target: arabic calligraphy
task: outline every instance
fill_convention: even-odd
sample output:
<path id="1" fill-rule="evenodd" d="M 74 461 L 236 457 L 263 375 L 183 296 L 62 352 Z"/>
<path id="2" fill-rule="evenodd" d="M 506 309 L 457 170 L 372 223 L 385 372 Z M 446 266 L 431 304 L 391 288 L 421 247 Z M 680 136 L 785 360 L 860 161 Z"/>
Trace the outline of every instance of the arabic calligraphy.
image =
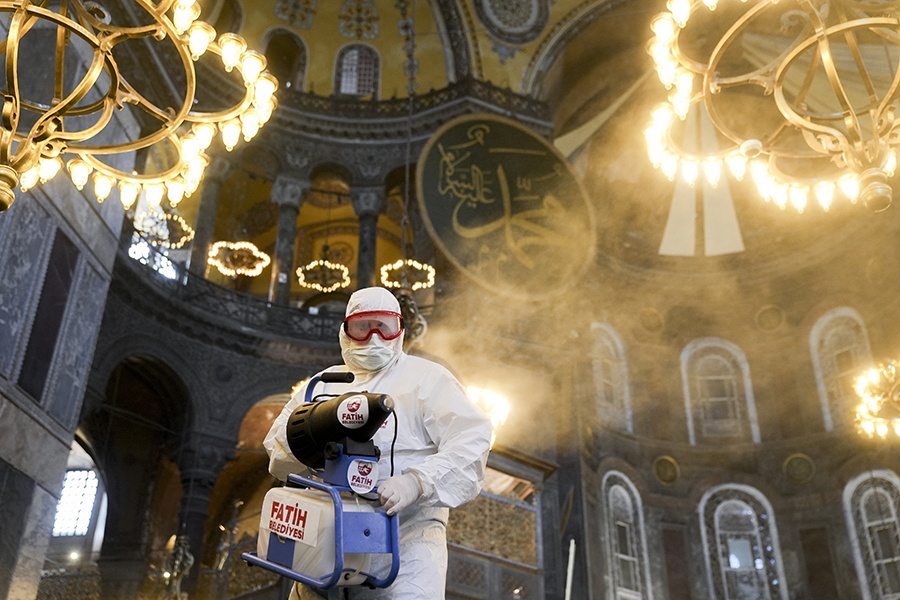
<path id="1" fill-rule="evenodd" d="M 591 211 L 572 172 L 563 158 L 542 138 L 514 122 L 493 116 L 469 115 L 444 126 L 427 145 L 419 162 L 419 197 L 429 229 L 434 237 L 461 268 L 490 287 L 511 287 L 520 292 L 543 286 L 560 286 L 582 268 L 592 254 L 593 232 Z"/>

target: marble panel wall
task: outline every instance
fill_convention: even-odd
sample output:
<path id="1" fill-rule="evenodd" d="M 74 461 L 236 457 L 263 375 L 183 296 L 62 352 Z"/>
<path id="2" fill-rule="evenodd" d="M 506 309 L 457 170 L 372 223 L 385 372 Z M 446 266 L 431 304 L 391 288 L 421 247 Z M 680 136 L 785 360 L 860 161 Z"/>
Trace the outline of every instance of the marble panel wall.
<path id="1" fill-rule="evenodd" d="M 25 518 L 30 505 L 34 487 L 34 481 L 20 471 L 1 461 L 0 462 L 0 523 L 4 523 L 0 530 L 0 596 L 7 597 L 12 581 L 20 545 L 25 529 Z"/>
<path id="2" fill-rule="evenodd" d="M 43 266 L 50 248 L 54 224 L 45 211 L 36 202 L 18 201 L 0 217 L 7 224 L 8 230 L 0 246 L 0 376 L 10 379 L 14 378 L 15 365 L 25 347 L 37 296 L 45 270 Z"/>
<path id="3" fill-rule="evenodd" d="M 87 261 L 81 261 L 71 293 L 54 357 L 53 365 L 49 374 L 45 401 L 51 415 L 68 431 L 75 426 L 74 420 L 79 411 L 89 368 L 99 330 L 109 282 Z"/>

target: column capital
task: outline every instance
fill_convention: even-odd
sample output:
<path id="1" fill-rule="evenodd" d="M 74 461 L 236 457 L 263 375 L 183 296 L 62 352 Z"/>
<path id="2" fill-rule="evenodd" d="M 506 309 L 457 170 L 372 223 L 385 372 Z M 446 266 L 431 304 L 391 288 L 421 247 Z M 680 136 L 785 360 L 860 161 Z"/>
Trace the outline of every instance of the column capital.
<path id="1" fill-rule="evenodd" d="M 300 207 L 304 195 L 311 185 L 310 181 L 306 178 L 294 175 L 286 174 L 279 174 L 273 182 L 271 193 L 271 200 L 280 206 Z"/>
<path id="2" fill-rule="evenodd" d="M 355 213 L 360 217 L 367 216 L 376 216 L 381 213 L 384 203 L 384 187 L 381 185 L 374 185 L 370 186 L 354 186 L 352 189 L 352 200 Z"/>

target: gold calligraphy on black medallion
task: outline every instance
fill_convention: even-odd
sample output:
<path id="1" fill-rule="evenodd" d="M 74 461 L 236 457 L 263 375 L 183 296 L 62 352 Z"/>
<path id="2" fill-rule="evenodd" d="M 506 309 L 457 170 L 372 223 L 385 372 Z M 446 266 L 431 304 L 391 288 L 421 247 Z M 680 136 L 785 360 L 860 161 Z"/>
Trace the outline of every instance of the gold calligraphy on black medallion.
<path id="1" fill-rule="evenodd" d="M 566 160 L 545 140 L 532 131 L 511 120 L 490 115 L 466 115 L 445 125 L 433 136 L 424 149 L 418 164 L 418 198 L 429 230 L 436 242 L 459 268 L 489 289 L 512 296 L 534 298 L 555 294 L 566 289 L 584 269 L 593 255 L 594 231 L 592 212 L 580 185 Z"/>

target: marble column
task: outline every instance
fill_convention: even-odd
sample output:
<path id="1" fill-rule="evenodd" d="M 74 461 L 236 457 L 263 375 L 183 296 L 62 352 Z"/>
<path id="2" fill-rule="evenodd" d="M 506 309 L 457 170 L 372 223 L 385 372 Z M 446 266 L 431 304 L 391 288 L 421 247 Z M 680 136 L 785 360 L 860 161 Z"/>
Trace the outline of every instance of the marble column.
<path id="1" fill-rule="evenodd" d="M 384 201 L 383 186 L 358 186 L 353 188 L 353 206 L 359 221 L 359 239 L 357 277 L 357 289 L 368 287 L 377 283 L 374 279 L 376 264 L 377 221 L 378 217 L 382 210 Z"/>
<path id="2" fill-rule="evenodd" d="M 275 249 L 272 265 L 272 276 L 270 285 L 269 300 L 277 305 L 288 305 L 289 296 L 294 267 L 293 263 L 296 233 L 296 223 L 303 196 L 311 185 L 307 179 L 282 174 L 278 176 L 272 186 L 271 197 L 272 201 L 278 205 L 279 213 Z"/>
<path id="3" fill-rule="evenodd" d="M 232 162 L 220 156 L 213 156 L 205 171 L 202 186 L 201 196 L 194 228 L 195 234 L 192 243 L 188 270 L 192 273 L 202 276 L 206 274 L 208 267 L 207 261 L 209 248 L 213 243 L 218 201 L 222 185 L 232 171 Z"/>
<path id="4" fill-rule="evenodd" d="M 198 582 L 211 492 L 221 470 L 227 461 L 233 454 L 233 447 L 219 447 L 209 440 L 205 440 L 195 433 L 190 436 L 193 445 L 183 449 L 179 461 L 183 494 L 179 514 L 178 536 L 186 536 L 189 541 L 189 550 L 193 557 L 193 565 L 182 581 L 181 590 L 191 593 L 195 590 Z"/>

